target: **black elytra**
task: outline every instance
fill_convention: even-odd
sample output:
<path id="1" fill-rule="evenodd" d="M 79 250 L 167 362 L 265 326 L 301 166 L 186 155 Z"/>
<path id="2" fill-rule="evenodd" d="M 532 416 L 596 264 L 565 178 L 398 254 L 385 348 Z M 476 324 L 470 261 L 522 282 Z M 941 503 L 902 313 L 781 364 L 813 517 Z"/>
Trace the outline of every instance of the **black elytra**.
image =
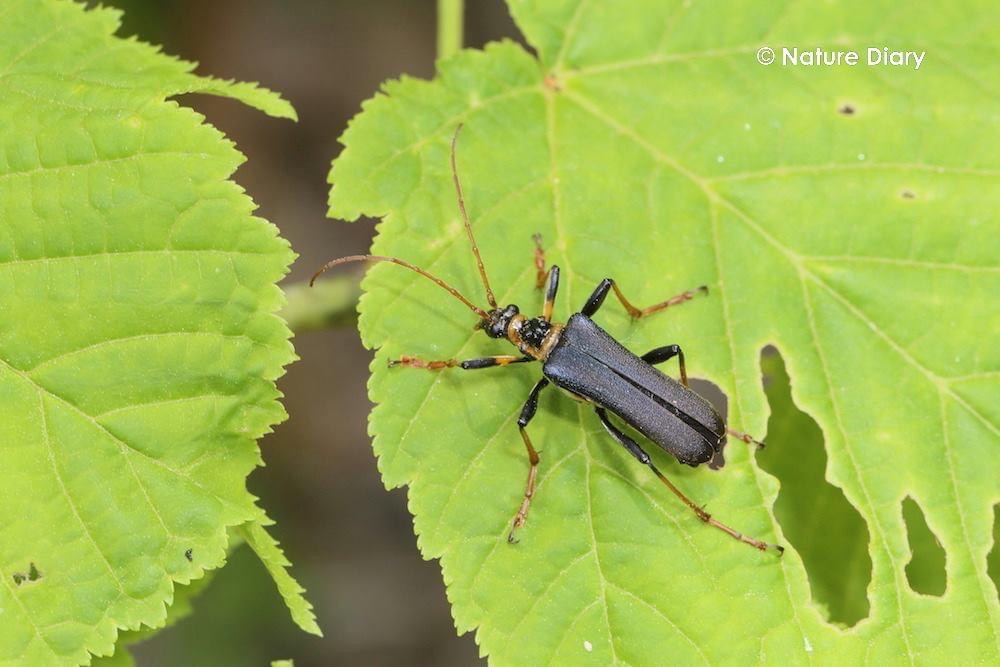
<path id="1" fill-rule="evenodd" d="M 725 423 L 710 403 L 697 394 L 631 353 L 583 313 L 577 313 L 570 318 L 558 342 L 543 365 L 543 374 L 557 386 L 607 409 L 674 456 L 682 463 L 695 466 L 708 461 L 718 452 L 726 433 Z"/>
<path id="2" fill-rule="evenodd" d="M 525 524 L 536 484 L 540 459 L 526 428 L 536 414 L 540 392 L 551 383 L 592 406 L 606 431 L 693 511 L 698 519 L 759 550 L 783 552 L 783 548 L 740 533 L 721 522 L 691 500 L 657 468 L 645 450 L 611 420 L 612 414 L 683 463 L 694 467 L 711 459 L 721 448 L 728 434 L 762 447 L 748 435 L 731 430 L 711 404 L 688 387 L 684 353 L 678 345 L 665 345 L 637 357 L 592 320 L 611 290 L 634 320 L 683 303 L 708 292 L 705 286 L 689 290 L 642 310 L 630 303 L 612 278 L 603 279 L 579 311 L 564 324 L 551 321 L 559 280 L 559 266 L 546 267 L 540 236 L 535 234 L 536 287 L 546 287 L 542 315 L 528 319 L 514 303 L 501 308 L 496 302 L 468 217 L 456 163 L 456 144 L 462 125 L 457 126 L 451 144 L 451 170 L 459 208 L 490 308 L 482 309 L 452 286 L 425 270 L 399 258 L 373 255 L 354 255 L 330 261 L 313 276 L 310 285 L 321 273 L 340 264 L 359 261 L 391 262 L 426 277 L 460 301 L 480 318 L 477 324 L 490 338 L 507 340 L 517 348 L 518 355 L 502 355 L 464 360 L 428 360 L 406 356 L 391 361 L 389 366 L 405 366 L 436 371 L 454 367 L 471 370 L 536 361 L 542 362 L 542 378 L 534 385 L 519 415 L 518 428 L 527 452 L 530 466 L 523 496 L 507 539 L 514 544 L 516 531 Z M 653 366 L 677 357 L 680 373 L 679 383 Z"/>

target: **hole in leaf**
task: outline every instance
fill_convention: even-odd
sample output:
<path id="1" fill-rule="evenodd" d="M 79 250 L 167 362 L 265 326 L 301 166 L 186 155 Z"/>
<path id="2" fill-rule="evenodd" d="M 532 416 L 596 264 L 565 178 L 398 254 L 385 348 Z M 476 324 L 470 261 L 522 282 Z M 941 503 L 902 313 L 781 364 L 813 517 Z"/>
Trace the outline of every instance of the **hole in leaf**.
<path id="1" fill-rule="evenodd" d="M 844 104 L 838 109 L 838 113 L 849 116 L 855 114 L 856 110 L 854 106 L 850 104 Z"/>
<path id="2" fill-rule="evenodd" d="M 189 548 L 184 552 L 184 554 L 185 558 L 190 562 L 194 561 L 193 560 L 193 549 Z"/>
<path id="3" fill-rule="evenodd" d="M 946 586 L 945 551 L 928 525 L 922 509 L 913 498 L 907 496 L 902 502 L 902 512 L 907 531 L 908 540 L 912 555 L 904 570 L 911 589 L 915 592 L 927 595 L 940 596 L 944 594 Z"/>
<path id="4" fill-rule="evenodd" d="M 728 406 L 727 397 L 717 385 L 707 380 L 696 378 L 689 378 L 689 385 L 692 390 L 703 398 L 710 402 L 720 415 L 725 419 L 727 418 Z M 725 463 L 725 450 L 726 442 L 724 442 L 722 447 L 707 464 L 710 469 L 715 470 L 721 469 Z"/>
<path id="5" fill-rule="evenodd" d="M 864 519 L 846 498 L 842 490 L 825 479 L 827 458 L 822 431 L 814 420 L 793 403 L 790 382 L 782 358 L 772 346 L 762 352 L 761 361 L 766 393 L 772 411 L 768 424 L 765 449 L 756 451 L 756 459 L 760 467 L 780 480 L 781 486 L 773 510 L 786 538 L 799 554 L 807 572 L 813 599 L 830 622 L 850 626 L 868 616 L 871 607 L 866 592 L 872 576 L 872 562 L 868 551 L 869 531 Z"/>
<path id="6" fill-rule="evenodd" d="M 1000 548 L 997 547 L 1000 542 L 1000 504 L 994 504 L 993 543 L 987 558 L 988 573 L 994 585 L 995 592 L 1000 602 Z"/>
<path id="7" fill-rule="evenodd" d="M 31 561 L 28 571 L 25 573 L 13 573 L 12 577 L 15 584 L 19 586 L 26 582 L 33 582 L 39 580 L 42 576 L 35 564 Z"/>

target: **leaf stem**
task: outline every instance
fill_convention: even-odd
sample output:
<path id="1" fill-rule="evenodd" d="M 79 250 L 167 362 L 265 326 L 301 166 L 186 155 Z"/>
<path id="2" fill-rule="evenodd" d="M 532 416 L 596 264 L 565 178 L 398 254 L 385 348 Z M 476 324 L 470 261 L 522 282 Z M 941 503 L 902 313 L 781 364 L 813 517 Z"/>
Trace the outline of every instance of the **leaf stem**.
<path id="1" fill-rule="evenodd" d="M 311 289 L 305 281 L 284 286 L 286 302 L 280 313 L 294 333 L 315 330 L 320 330 L 354 321 L 356 317 L 356 308 L 360 293 L 359 277 L 355 275 L 341 275 L 318 281 Z"/>
<path id="2" fill-rule="evenodd" d="M 464 5 L 463 0 L 437 0 L 437 56 L 439 60 L 452 55 L 460 50 L 463 45 L 463 25 Z"/>

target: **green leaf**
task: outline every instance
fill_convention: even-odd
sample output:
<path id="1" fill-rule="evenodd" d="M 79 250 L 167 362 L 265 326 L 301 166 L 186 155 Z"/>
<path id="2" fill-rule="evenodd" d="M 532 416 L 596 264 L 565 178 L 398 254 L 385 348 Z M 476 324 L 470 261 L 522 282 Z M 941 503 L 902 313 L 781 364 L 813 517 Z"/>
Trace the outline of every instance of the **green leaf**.
<path id="1" fill-rule="evenodd" d="M 360 326 L 365 345 L 378 349 L 370 385 L 374 446 L 387 487 L 407 486 L 421 553 L 440 560 L 459 632 L 474 630 L 483 652 L 502 664 L 716 662 L 996 662 L 1000 611 L 986 568 L 998 471 L 1000 333 L 998 257 L 995 11 L 986 3 L 846 3 L 530 2 L 511 2 L 512 15 L 541 59 L 508 42 L 441 61 L 435 81 L 390 81 L 351 124 L 331 173 L 333 216 L 383 215 L 373 252 L 403 257 L 452 281 L 468 295 L 482 295 L 451 189 L 447 146 L 457 124 L 465 121 L 457 158 L 473 223 L 499 300 L 537 313 L 530 235 L 540 231 L 563 274 L 557 319 L 576 311 L 599 280 L 611 275 L 637 304 L 652 304 L 686 288 L 708 283 L 712 294 L 656 318 L 632 324 L 612 298 L 596 320 L 636 353 L 672 342 L 683 344 L 690 373 L 710 379 L 726 392 L 733 426 L 763 436 L 768 412 L 758 360 L 761 347 L 773 342 L 786 360 L 794 402 L 820 424 L 829 456 L 826 475 L 867 523 L 873 565 L 869 616 L 849 631 L 828 623 L 812 599 L 802 559 L 791 548 L 782 560 L 752 550 L 703 525 L 605 434 L 591 411 L 553 390 L 545 394 L 529 432 L 542 452 L 538 491 L 519 545 L 504 541 L 529 469 L 514 421 L 540 368 L 528 364 L 471 373 L 388 369 L 385 361 L 400 354 L 465 358 L 510 350 L 472 331 L 473 317 L 431 283 L 391 265 L 374 266 L 365 280 Z M 729 443 L 725 470 L 683 469 L 658 450 L 653 457 L 686 492 L 738 529 L 765 539 L 784 540 L 771 512 L 778 488 L 741 443 Z M 762 46 L 928 49 L 922 68 L 761 66 L 754 54 Z M 947 554 L 948 592 L 940 598 L 913 593 L 903 571 L 910 557 L 901 505 L 907 495 L 919 502 Z"/>
<path id="2" fill-rule="evenodd" d="M 245 486 L 246 477 L 261 461 L 255 440 L 285 417 L 274 382 L 294 356 L 286 326 L 274 313 L 284 301 L 276 285 L 294 256 L 273 225 L 252 215 L 255 205 L 229 177 L 244 158 L 226 138 L 199 115 L 165 98 L 190 91 L 233 97 L 275 116 L 295 117 L 289 105 L 269 90 L 192 75 L 192 66 L 135 40 L 116 38 L 119 13 L 58 0 L 9 0 L 0 7 L 0 320 L 0 580 L 0 664 L 78 664 L 111 653 L 119 630 L 163 625 L 176 585 L 189 583 L 225 562 L 228 528 L 263 517 Z M 38 573 L 34 579 L 16 576 L 32 568 Z"/>
<path id="3" fill-rule="evenodd" d="M 298 582 L 292 578 L 288 571 L 291 564 L 280 548 L 279 544 L 266 530 L 264 526 L 274 524 L 271 520 L 259 520 L 248 523 L 240 531 L 246 542 L 258 557 L 272 577 L 296 624 L 302 629 L 317 636 L 323 636 L 318 626 L 311 605 L 304 597 L 304 590 Z"/>
<path id="4" fill-rule="evenodd" d="M 213 572 L 207 572 L 205 576 L 186 585 L 175 585 L 173 600 L 167 610 L 166 620 L 161 626 L 154 628 L 145 627 L 139 630 L 120 632 L 115 647 L 115 652 L 112 656 L 94 658 L 90 663 L 95 667 L 129 667 L 135 664 L 134 658 L 129 650 L 133 645 L 150 638 L 157 633 L 172 626 L 191 615 L 194 610 L 194 600 L 213 581 Z"/>

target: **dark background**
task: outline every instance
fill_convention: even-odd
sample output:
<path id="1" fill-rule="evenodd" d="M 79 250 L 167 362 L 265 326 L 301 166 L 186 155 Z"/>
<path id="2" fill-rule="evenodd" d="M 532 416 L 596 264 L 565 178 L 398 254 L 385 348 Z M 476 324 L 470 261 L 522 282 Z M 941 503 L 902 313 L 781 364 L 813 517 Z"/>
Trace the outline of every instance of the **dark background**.
<path id="1" fill-rule="evenodd" d="M 292 624 L 271 580 L 253 554 L 243 546 L 195 602 L 195 614 L 133 649 L 139 665 L 266 665 L 273 659 L 294 658 L 296 665 L 462 665 L 480 663 L 471 634 L 457 639 L 437 563 L 423 561 L 417 552 L 404 490 L 384 491 L 366 433 L 366 384 L 371 353 L 361 347 L 355 328 L 350 324 L 337 329 L 297 335 L 293 341 L 300 358 L 279 382 L 290 419 L 260 442 L 267 466 L 251 476 L 249 486 L 278 524 L 274 530 L 315 608 L 325 639 L 305 635 Z M 102 0 L 126 11 L 122 32 L 162 46 L 167 53 L 199 63 L 198 73 L 261 83 L 288 98 L 299 113 L 299 123 L 272 119 L 235 101 L 192 95 L 182 99 L 235 141 L 248 160 L 234 176 L 259 206 L 258 213 L 278 226 L 299 255 L 287 280 L 302 281 L 329 258 L 367 251 L 374 228 L 370 219 L 350 224 L 326 219 L 329 165 L 342 148 L 337 140 L 363 101 L 374 94 L 384 80 L 405 74 L 429 79 L 434 73 L 436 18 L 434 1 L 396 0 Z M 502 0 L 483 0 L 466 4 L 466 46 L 476 46 L 505 37 L 519 38 Z"/>

